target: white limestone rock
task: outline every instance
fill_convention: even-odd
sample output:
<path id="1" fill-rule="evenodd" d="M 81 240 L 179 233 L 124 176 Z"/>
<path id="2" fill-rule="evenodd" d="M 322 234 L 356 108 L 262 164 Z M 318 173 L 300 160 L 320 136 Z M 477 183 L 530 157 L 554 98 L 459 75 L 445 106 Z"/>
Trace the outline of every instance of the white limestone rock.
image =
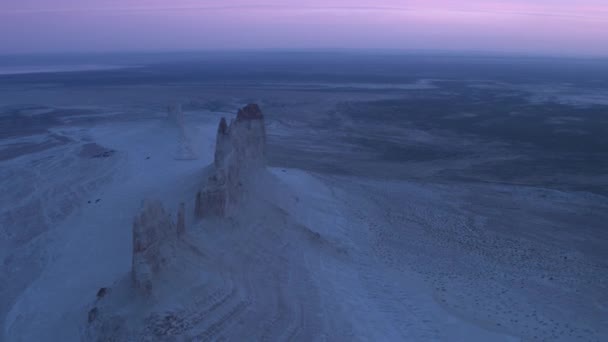
<path id="1" fill-rule="evenodd" d="M 241 196 L 243 187 L 256 173 L 265 168 L 266 150 L 266 139 L 264 117 L 258 105 L 250 104 L 239 110 L 237 118 L 228 125 L 225 119 L 221 119 L 218 129 L 216 141 L 216 148 L 214 158 L 214 175 L 210 177 L 206 186 L 201 193 L 197 195 L 197 203 L 195 207 L 195 213 L 197 217 L 216 216 L 224 217 L 228 214 L 231 207 L 235 206 Z"/>
<path id="2" fill-rule="evenodd" d="M 161 202 L 156 200 L 144 200 L 141 211 L 135 218 L 133 225 L 132 279 L 134 288 L 144 294 L 151 294 L 153 283 L 153 279 L 162 269 L 168 262 L 173 252 L 174 245 L 170 242 L 175 240 L 178 232 L 172 220 L 170 215 L 164 208 Z"/>
<path id="3" fill-rule="evenodd" d="M 175 124 L 179 126 L 183 126 L 184 121 L 184 117 L 181 104 L 177 103 L 175 103 L 168 106 L 167 111 L 167 117 L 170 122 Z"/>
<path id="4" fill-rule="evenodd" d="M 174 157 L 177 160 L 193 160 L 198 158 L 193 148 L 191 138 L 190 138 L 186 129 L 185 119 L 181 104 L 174 104 L 169 106 L 167 112 L 167 117 L 170 123 L 176 126 L 178 130 L 178 143 L 176 151 Z"/>

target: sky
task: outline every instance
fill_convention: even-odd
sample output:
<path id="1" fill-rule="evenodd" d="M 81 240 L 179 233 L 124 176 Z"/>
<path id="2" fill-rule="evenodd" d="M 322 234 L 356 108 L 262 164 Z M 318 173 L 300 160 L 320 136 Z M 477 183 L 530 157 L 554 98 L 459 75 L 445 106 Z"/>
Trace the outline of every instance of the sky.
<path id="1" fill-rule="evenodd" d="M 447 51 L 470 51 L 544 55 L 608 56 L 608 0 L 259 0 L 0 0 L 0 54 L 75 52 L 149 51 L 252 49 L 324 49 L 331 48 L 360 49 L 393 49 Z"/>

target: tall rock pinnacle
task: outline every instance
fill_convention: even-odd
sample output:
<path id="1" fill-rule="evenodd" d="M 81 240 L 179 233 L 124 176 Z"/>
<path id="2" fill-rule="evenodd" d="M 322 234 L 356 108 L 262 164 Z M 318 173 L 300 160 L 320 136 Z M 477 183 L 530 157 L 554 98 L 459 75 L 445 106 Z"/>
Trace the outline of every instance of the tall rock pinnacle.
<path id="1" fill-rule="evenodd" d="M 259 119 L 263 120 L 263 115 L 258 105 L 256 104 L 249 104 L 239 110 L 237 114 L 237 120 L 252 120 Z"/>
<path id="2" fill-rule="evenodd" d="M 249 104 L 238 111 L 236 120 L 232 120 L 229 125 L 223 117 L 219 123 L 214 160 L 215 171 L 201 195 L 201 199 L 195 207 L 195 211 L 203 216 L 225 216 L 230 206 L 238 201 L 241 191 L 241 187 L 257 172 L 265 168 L 266 148 L 266 138 L 264 117 L 258 105 L 254 104 Z"/>

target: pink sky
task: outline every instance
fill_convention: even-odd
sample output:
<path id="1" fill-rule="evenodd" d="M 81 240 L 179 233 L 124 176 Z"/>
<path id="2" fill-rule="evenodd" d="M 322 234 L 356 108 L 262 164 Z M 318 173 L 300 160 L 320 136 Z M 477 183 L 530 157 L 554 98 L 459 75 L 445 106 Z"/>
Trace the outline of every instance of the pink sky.
<path id="1" fill-rule="evenodd" d="M 238 0 L 207 1 L 201 0 L 1 0 L 0 5 L 0 53 L 83 51 L 233 49 L 238 48 L 384 48 L 418 50 L 456 50 L 565 55 L 591 55 L 608 56 L 608 0 L 374 0 L 279 0 L 252 1 Z"/>

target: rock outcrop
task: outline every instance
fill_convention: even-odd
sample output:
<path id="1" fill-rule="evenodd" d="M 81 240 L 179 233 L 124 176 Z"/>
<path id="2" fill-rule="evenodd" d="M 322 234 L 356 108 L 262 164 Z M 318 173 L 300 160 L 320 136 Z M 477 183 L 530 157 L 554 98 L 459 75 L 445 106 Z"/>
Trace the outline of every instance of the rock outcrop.
<path id="1" fill-rule="evenodd" d="M 193 160 L 197 159 L 197 155 L 192 147 L 192 143 L 185 132 L 185 130 L 181 129 L 179 134 L 178 140 L 178 144 L 177 149 L 175 153 L 175 160 Z"/>
<path id="2" fill-rule="evenodd" d="M 239 110 L 237 117 L 228 124 L 223 117 L 219 123 L 214 160 L 214 171 L 204 188 L 197 193 L 194 205 L 194 216 L 198 218 L 213 216 L 223 217 L 229 214 L 242 196 L 243 190 L 255 175 L 265 168 L 265 146 L 266 140 L 263 114 L 257 105 L 251 104 Z M 173 222 L 171 216 L 165 209 L 160 201 L 145 200 L 141 210 L 133 222 L 133 241 L 132 278 L 135 289 L 144 294 L 150 294 L 153 286 L 153 279 L 167 264 L 171 259 L 176 247 L 175 241 L 186 232 L 185 203 L 180 203 L 177 215 L 177 221 Z"/>
<path id="3" fill-rule="evenodd" d="M 174 252 L 174 242 L 185 230 L 183 212 L 183 206 L 180 206 L 177 228 L 173 222 L 170 215 L 164 208 L 160 201 L 145 200 L 143 203 L 141 211 L 135 218 L 133 225 L 132 281 L 135 289 L 144 294 L 148 294 L 152 291 L 153 277 L 160 272 L 167 263 Z M 179 217 L 183 218 L 180 222 Z"/>
<path id="4" fill-rule="evenodd" d="M 167 110 L 167 117 L 169 121 L 177 127 L 178 131 L 178 142 L 177 149 L 175 153 L 175 159 L 180 160 L 190 160 L 197 159 L 196 153 L 192 147 L 192 143 L 190 138 L 186 130 L 184 114 L 182 110 L 182 106 L 179 104 L 174 104 L 169 106 Z"/>
<path id="5" fill-rule="evenodd" d="M 181 104 L 177 103 L 175 103 L 167 107 L 167 117 L 169 121 L 178 125 L 178 126 L 182 126 L 184 122 L 184 117 Z"/>
<path id="6" fill-rule="evenodd" d="M 194 209 L 195 207 L 195 211 L 194 214 L 195 218 L 199 219 L 203 217 L 202 196 L 202 191 L 198 191 L 196 195 Z"/>
<path id="7" fill-rule="evenodd" d="M 185 232 L 185 203 L 181 202 L 178 210 L 177 221 L 177 234 L 178 236 L 182 236 Z"/>
<path id="8" fill-rule="evenodd" d="M 243 186 L 261 170 L 265 168 L 266 140 L 264 117 L 257 104 L 249 104 L 238 111 L 237 117 L 228 124 L 225 118 L 221 119 L 217 132 L 216 147 L 214 158 L 214 174 L 210 177 L 206 186 L 197 198 L 195 209 L 196 217 L 218 216 L 222 217 L 227 215 L 230 209 L 237 203 L 242 191 Z"/>

